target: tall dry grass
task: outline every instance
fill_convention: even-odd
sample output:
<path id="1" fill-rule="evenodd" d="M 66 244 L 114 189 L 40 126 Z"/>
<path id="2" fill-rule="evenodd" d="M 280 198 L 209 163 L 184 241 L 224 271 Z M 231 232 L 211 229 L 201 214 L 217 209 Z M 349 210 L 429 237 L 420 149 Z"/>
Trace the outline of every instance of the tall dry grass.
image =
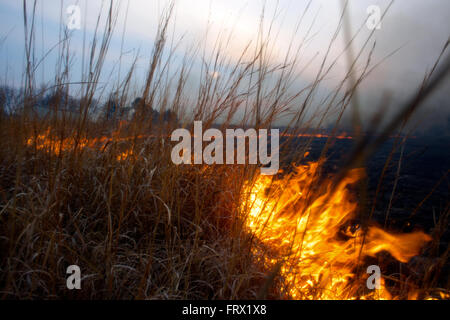
<path id="1" fill-rule="evenodd" d="M 58 47 L 59 57 L 53 83 L 37 87 L 36 71 L 43 60 L 35 59 L 37 2 L 23 1 L 23 17 L 26 59 L 23 83 L 23 98 L 13 111 L 2 112 L 0 123 L 0 226 L 0 294 L 2 298 L 153 299 L 221 299 L 288 298 L 273 288 L 274 281 L 284 281 L 276 276 L 277 270 L 266 270 L 252 255 L 253 238 L 244 228 L 245 213 L 240 210 L 241 188 L 256 175 L 256 166 L 175 166 L 170 159 L 171 146 L 169 135 L 173 129 L 180 127 L 192 128 L 192 120 L 202 120 L 204 127 L 217 126 L 222 129 L 234 126 L 268 128 L 279 118 L 289 114 L 291 121 L 286 131 L 296 134 L 320 127 L 331 114 L 338 114 L 333 135 L 337 134 L 342 114 L 349 108 L 358 86 L 376 66 L 372 61 L 371 34 L 354 59 L 354 65 L 361 64 L 359 71 L 349 69 L 336 89 L 326 97 L 319 112 L 315 112 L 314 98 L 321 84 L 335 67 L 338 59 L 330 54 L 344 22 L 343 13 L 324 55 L 314 81 L 308 86 L 298 89 L 294 84 L 305 64 L 301 59 L 306 40 L 311 36 L 311 26 L 304 26 L 303 19 L 310 12 L 308 3 L 292 35 L 293 40 L 300 28 L 307 30 L 303 41 L 289 47 L 282 64 L 274 66 L 270 62 L 274 47 L 274 20 L 263 11 L 257 43 L 247 45 L 237 62 L 223 54 L 232 34 L 218 36 L 214 48 L 204 49 L 205 44 L 192 45 L 180 65 L 174 62 L 180 42 L 170 37 L 169 29 L 173 20 L 173 4 L 166 7 L 161 14 L 144 83 L 138 89 L 133 86 L 137 56 L 123 79 L 111 78 L 116 84 L 109 94 L 99 84 L 120 8 L 111 0 L 105 17 L 100 16 L 85 59 L 83 55 L 83 74 L 80 83 L 71 83 L 70 32 L 62 25 Z M 421 90 L 379 134 L 373 141 L 362 135 L 346 166 L 335 178 L 338 182 L 348 169 L 360 164 L 399 126 L 403 125 L 409 116 L 440 82 L 449 68 L 447 59 L 442 69 L 435 67 L 425 79 Z M 291 139 L 283 140 L 281 161 L 301 161 L 312 139 L 295 148 Z M 72 264 L 79 265 L 82 271 L 82 290 L 66 290 L 66 267 Z M 99 97 L 107 97 L 117 106 L 112 119 L 92 118 Z M 201 56 L 201 74 L 197 92 L 193 94 L 188 87 L 196 56 Z M 34 112 L 35 102 L 49 93 L 53 94 L 49 114 L 43 118 Z M 125 123 L 118 120 L 120 111 L 138 96 L 142 98 L 135 105 L 135 115 Z M 97 148 L 84 148 L 84 140 L 106 136 L 108 141 Z M 75 90 L 80 99 L 77 112 L 67 112 L 69 96 Z M 43 149 L 33 142 L 44 132 L 48 132 L 48 145 Z M 130 149 L 132 156 L 119 160 L 116 155 Z M 423 282 L 431 288 L 438 286 L 434 277 Z M 152 122 L 152 110 L 157 110 L 161 118 Z M 167 110 L 178 116 L 166 119 L 162 116 Z M 332 136 L 324 149 L 323 158 L 334 140 Z M 68 138 L 73 142 L 69 150 L 62 147 Z M 354 36 L 349 41 L 341 56 L 352 46 Z M 379 119 L 374 118 L 372 131 L 378 128 Z"/>

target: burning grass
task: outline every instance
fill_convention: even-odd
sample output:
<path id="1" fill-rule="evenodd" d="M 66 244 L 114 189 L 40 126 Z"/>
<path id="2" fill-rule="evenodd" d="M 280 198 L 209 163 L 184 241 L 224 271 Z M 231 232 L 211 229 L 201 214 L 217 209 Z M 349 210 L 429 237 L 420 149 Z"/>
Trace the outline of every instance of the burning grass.
<path id="1" fill-rule="evenodd" d="M 111 146 L 86 149 L 61 148 L 62 153 L 55 153 L 51 142 L 26 147 L 21 161 L 9 152 L 2 152 L 1 175 L 1 187 L 2 199 L 10 199 L 3 203 L 1 212 L 2 298 L 120 298 L 124 299 L 139 298 L 170 298 L 174 299 L 198 298 L 252 297 L 258 280 L 262 281 L 263 275 L 252 266 L 250 257 L 240 247 L 233 245 L 234 238 L 229 236 L 232 223 L 220 213 L 225 211 L 218 199 L 220 194 L 226 191 L 220 171 L 194 167 L 178 168 L 167 164 L 169 155 L 159 152 L 163 149 L 160 141 L 146 140 L 139 143 L 134 150 L 141 150 L 141 155 L 137 161 L 117 160 L 118 153 Z M 83 289 L 78 292 L 69 292 L 65 285 L 67 263 L 79 265 L 83 271 Z M 12 150 L 14 142 L 10 140 L 5 150 Z M 150 148 L 151 154 L 142 151 Z M 207 193 L 216 196 L 206 198 Z M 65 146 L 77 144 L 71 142 Z"/>
<path id="2" fill-rule="evenodd" d="M 105 92 L 98 85 L 119 9 L 111 2 L 105 21 L 103 34 L 96 28 L 80 87 L 75 89 L 69 79 L 70 43 L 67 31 L 58 48 L 61 55 L 54 82 L 38 91 L 34 72 L 41 66 L 33 59 L 35 32 L 24 0 L 25 60 L 24 89 L 18 103 L 12 107 L 0 106 L 0 245 L 0 294 L 2 298 L 47 299 L 247 299 L 262 298 L 285 299 L 419 299 L 449 298 L 449 287 L 445 272 L 450 250 L 439 250 L 439 238 L 448 228 L 449 207 L 441 214 L 434 231 L 405 233 L 380 227 L 365 208 L 367 201 L 362 180 L 366 179 L 364 162 L 389 136 L 396 135 L 420 104 L 444 78 L 450 68 L 449 59 L 439 69 L 448 42 L 416 95 L 383 128 L 376 115 L 367 131 L 372 134 L 340 134 L 339 123 L 357 88 L 373 68 L 371 57 L 374 47 L 366 52 L 368 61 L 361 61 L 362 48 L 353 65 L 360 67 L 346 73 L 335 90 L 317 105 L 313 98 L 338 61 L 325 52 L 313 84 L 298 89 L 293 81 L 306 66 L 298 66 L 304 42 L 295 43 L 297 31 L 293 32 L 293 42 L 281 65 L 271 66 L 271 55 L 276 47 L 272 28 L 265 28 L 263 16 L 257 43 L 246 46 L 239 59 L 234 61 L 221 54 L 232 34 L 219 35 L 211 53 L 196 47 L 180 62 L 174 63 L 177 44 L 166 49 L 173 5 L 163 9 L 143 86 L 132 90 L 140 93 L 138 99 L 130 93 L 137 57 L 124 79 L 118 79 L 103 110 L 104 117 L 93 117 L 97 97 Z M 278 119 L 288 116 L 291 121 L 283 133 L 282 158 L 291 167 L 276 177 L 259 176 L 256 165 L 174 165 L 171 160 L 170 133 L 177 127 L 191 128 L 194 120 L 201 120 L 206 127 L 217 127 L 222 130 L 233 126 L 271 128 Z M 326 176 L 323 169 L 327 151 L 337 139 L 353 141 L 355 146 L 345 165 L 331 176 Z M 70 291 L 66 286 L 66 268 L 73 263 L 81 267 L 83 289 Z M 203 51 L 199 90 L 186 89 L 195 56 Z M 367 265 L 379 265 L 382 270 L 381 288 L 373 291 L 366 288 Z M 319 160 L 305 162 L 309 146 L 314 138 L 327 139 Z M 48 116 L 35 116 L 34 106 L 50 91 Z M 75 91 L 78 95 L 76 116 L 67 113 L 68 96 Z M 336 124 L 331 132 L 315 133 L 330 115 Z M 135 113 L 122 122 L 118 114 L 132 101 Z M 336 39 L 334 35 L 328 44 L 331 49 Z M 306 26 L 305 40 L 312 26 Z M 304 138 L 302 145 L 291 143 Z M 336 33 L 341 30 L 342 14 Z"/>
<path id="3" fill-rule="evenodd" d="M 246 226 L 256 237 L 257 243 L 252 252 L 261 259 L 266 268 L 272 269 L 280 262 L 280 275 L 283 279 L 285 287 L 279 288 L 289 297 L 296 299 L 395 299 L 386 288 L 382 279 L 380 288 L 369 293 L 364 292 L 364 276 L 355 273 L 367 257 L 374 257 L 382 251 L 388 252 L 397 260 L 404 263 L 420 253 L 420 249 L 431 240 L 430 236 L 422 232 L 403 234 L 390 233 L 374 225 L 370 225 L 364 233 L 361 226 L 355 223 L 357 206 L 348 187 L 358 181 L 363 174 L 363 169 L 353 169 L 338 185 L 333 186 L 331 180 L 322 180 L 318 174 L 321 167 L 321 162 L 312 162 L 307 165 L 296 167 L 294 171 L 280 179 L 263 176 L 258 177 L 244 188 L 243 201 L 243 210 L 247 213 Z M 415 288 L 408 293 L 414 293 Z"/>
<path id="4" fill-rule="evenodd" d="M 294 167 L 292 171 L 273 176 L 243 174 L 247 168 L 240 166 L 178 166 L 167 164 L 171 144 L 153 136 L 124 137 L 122 125 L 108 137 L 81 138 L 79 144 L 74 137 L 60 138 L 48 128 L 41 134 L 25 139 L 22 164 L 18 167 L 11 154 L 3 154 L 1 191 L 5 199 L 12 199 L 2 209 L 3 253 L 10 252 L 2 266 L 10 270 L 3 279 L 4 286 L 3 297 L 142 298 L 251 298 L 264 297 L 298 299 L 387 299 L 446 298 L 449 292 L 432 288 L 420 288 L 420 281 L 408 281 L 408 272 L 393 278 L 405 285 L 388 287 L 385 280 L 393 277 L 384 273 L 379 290 L 369 290 L 366 286 L 366 267 L 372 264 L 384 266 L 394 262 L 406 266 L 412 257 L 419 256 L 433 238 L 421 231 L 402 233 L 384 230 L 373 222 L 364 227 L 358 220 L 358 204 L 354 186 L 364 175 L 364 169 L 352 169 L 337 185 L 332 178 L 321 176 L 323 161 L 312 162 Z M 68 263 L 80 265 L 85 274 L 83 290 L 78 293 L 68 292 L 65 287 L 65 269 Z M 11 150 L 14 143 L 11 139 L 2 150 Z M 132 140 L 139 141 L 132 149 Z M 16 180 L 18 169 L 21 179 Z"/>

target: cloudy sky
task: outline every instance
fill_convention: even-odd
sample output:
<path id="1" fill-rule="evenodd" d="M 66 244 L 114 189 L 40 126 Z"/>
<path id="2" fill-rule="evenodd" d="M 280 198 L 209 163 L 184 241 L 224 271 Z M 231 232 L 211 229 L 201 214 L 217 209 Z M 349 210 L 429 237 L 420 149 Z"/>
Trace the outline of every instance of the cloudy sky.
<path id="1" fill-rule="evenodd" d="M 374 62 L 380 61 L 396 49 L 401 49 L 380 65 L 370 76 L 362 86 L 360 92 L 364 113 L 367 117 L 374 112 L 383 94 L 387 92 L 391 94 L 394 108 L 418 87 L 425 72 L 430 69 L 450 34 L 450 0 L 395 0 L 381 23 L 381 28 L 375 32 L 372 43 L 376 40 L 376 49 L 373 56 Z M 225 50 L 230 59 L 237 59 L 243 47 L 251 41 L 255 42 L 264 0 L 177 0 L 175 10 L 175 22 L 171 30 L 175 38 L 184 37 L 183 43 L 190 43 L 204 37 L 208 24 L 210 36 L 206 42 L 211 48 L 218 32 L 234 32 L 229 44 Z M 343 0 L 313 0 L 299 31 L 293 34 L 296 23 L 306 8 L 308 0 L 266 0 L 265 16 L 269 19 L 277 11 L 271 60 L 275 64 L 282 60 L 291 40 L 301 41 L 309 27 L 313 22 L 312 34 L 301 56 L 305 63 L 315 56 L 323 55 L 338 23 Z M 145 70 L 151 51 L 159 15 L 168 2 L 161 0 L 124 0 L 120 2 L 120 13 L 115 35 L 112 40 L 105 67 L 117 74 L 117 62 L 121 54 L 124 67 L 130 63 L 139 50 L 138 70 Z M 36 13 L 36 56 L 41 57 L 58 43 L 61 10 L 64 16 L 68 6 L 78 4 L 81 14 L 81 30 L 72 31 L 71 47 L 74 54 L 72 81 L 80 80 L 83 31 L 85 27 L 88 40 L 92 36 L 98 13 L 108 5 L 100 0 L 42 0 L 37 2 Z M 19 87 L 23 72 L 24 50 L 23 5 L 21 0 L 0 0 L 0 82 Z M 390 2 L 386 0 L 349 0 L 349 13 L 353 34 L 362 26 L 353 48 L 360 48 L 371 31 L 364 24 L 368 16 L 367 7 L 375 5 L 384 11 Z M 446 124 L 449 113 L 449 95 L 443 87 L 427 104 L 427 123 L 435 125 Z M 37 71 L 38 81 L 50 82 L 57 56 L 57 49 L 49 52 Z M 344 56 L 338 62 L 326 86 L 333 87 L 346 70 L 346 61 Z M 302 81 L 307 84 L 316 74 L 321 59 L 316 59 L 302 74 Z M 344 47 L 344 41 L 341 35 L 333 46 L 332 56 L 340 53 Z M 30 12 L 32 7 L 32 1 L 26 1 Z M 122 30 L 127 34 L 122 43 Z M 446 81 L 447 92 L 450 82 Z"/>

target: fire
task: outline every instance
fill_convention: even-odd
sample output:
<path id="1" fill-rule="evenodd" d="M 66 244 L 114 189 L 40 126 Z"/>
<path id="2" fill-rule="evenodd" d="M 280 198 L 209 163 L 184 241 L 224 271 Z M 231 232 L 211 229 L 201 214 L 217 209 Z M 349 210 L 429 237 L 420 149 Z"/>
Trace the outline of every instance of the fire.
<path id="1" fill-rule="evenodd" d="M 363 233 L 360 227 L 354 223 L 356 216 L 357 206 L 348 187 L 358 181 L 365 174 L 362 169 L 351 170 L 337 186 L 333 186 L 332 181 L 319 178 L 321 162 L 310 162 L 309 164 L 296 167 L 294 171 L 279 178 L 259 174 L 253 182 L 246 183 L 242 194 L 241 209 L 246 215 L 245 226 L 257 239 L 252 253 L 261 261 L 268 270 L 279 268 L 280 275 L 290 287 L 281 288 L 289 298 L 300 299 L 394 299 L 381 278 L 381 289 L 371 291 L 365 290 L 364 268 L 357 270 L 363 264 L 365 257 L 375 257 L 379 252 L 386 251 L 400 262 L 407 262 L 414 256 L 418 254 L 426 242 L 430 241 L 431 237 L 422 232 L 403 234 L 390 233 L 374 225 L 368 227 L 367 232 Z M 28 146 L 56 154 L 73 150 L 77 146 L 78 150 L 89 148 L 96 150 L 103 150 L 113 141 L 130 141 L 129 137 L 119 137 L 119 132 L 113 132 L 112 137 L 86 138 L 79 138 L 77 143 L 74 137 L 61 138 L 56 136 L 49 129 L 42 133 L 25 141 Z M 114 150 L 113 155 L 118 162 L 137 157 L 131 148 Z M 412 291 L 408 298 L 417 298 L 417 293 Z"/>
<path id="2" fill-rule="evenodd" d="M 117 142 L 130 140 L 131 138 L 127 137 L 123 138 L 119 137 L 120 131 L 115 131 L 112 133 L 112 137 L 103 136 L 96 138 L 88 138 L 82 137 L 77 139 L 73 136 L 71 136 L 64 138 L 52 135 L 51 129 L 49 127 L 45 132 L 33 137 L 27 139 L 26 142 L 27 146 L 34 147 L 38 150 L 43 150 L 58 155 L 63 152 L 73 151 L 76 147 L 80 150 L 85 149 L 104 150 L 108 143 L 113 141 Z M 130 149 L 126 149 L 120 152 L 115 156 L 118 161 L 123 161 L 133 156 L 133 150 Z M 142 138 L 140 135 L 138 138 Z"/>
<path id="3" fill-rule="evenodd" d="M 355 139 L 351 136 L 347 135 L 346 131 L 341 133 L 337 134 L 316 133 L 300 133 L 296 134 L 284 133 L 281 135 L 285 137 L 306 138 L 315 138 L 319 139 L 332 138 L 339 140 L 351 140 Z"/>
<path id="4" fill-rule="evenodd" d="M 104 136 L 103 137 L 90 139 L 86 138 L 79 138 L 78 140 L 71 136 L 66 138 L 61 139 L 61 137 L 53 136 L 51 130 L 47 129 L 44 133 L 40 134 L 35 137 L 28 138 L 26 142 L 27 146 L 35 146 L 37 150 L 45 150 L 53 152 L 56 154 L 67 151 L 72 150 L 77 146 L 79 149 L 90 148 L 94 148 L 103 145 L 105 145 L 108 140 L 108 138 Z"/>
<path id="5" fill-rule="evenodd" d="M 130 158 L 134 155 L 133 150 L 126 150 L 122 152 L 116 157 L 118 161 L 123 161 Z"/>
<path id="6" fill-rule="evenodd" d="M 386 288 L 382 278 L 379 290 L 360 290 L 365 288 L 365 282 L 356 270 L 362 263 L 365 257 L 373 257 L 381 251 L 386 251 L 399 261 L 406 262 L 412 257 L 418 254 L 423 245 L 432 238 L 421 231 L 408 234 L 396 234 L 387 232 L 375 226 L 370 226 L 364 236 L 361 228 L 354 224 L 357 206 L 356 202 L 352 200 L 351 193 L 347 187 L 360 179 L 365 172 L 361 169 L 352 170 L 333 190 L 332 180 L 324 181 L 319 178 L 320 161 L 296 167 L 294 172 L 287 174 L 281 179 L 261 175 L 252 183 L 245 185 L 241 208 L 246 215 L 245 226 L 258 240 L 253 252 L 269 271 L 281 264 L 280 275 L 290 287 L 283 289 L 291 299 L 394 299 Z"/>

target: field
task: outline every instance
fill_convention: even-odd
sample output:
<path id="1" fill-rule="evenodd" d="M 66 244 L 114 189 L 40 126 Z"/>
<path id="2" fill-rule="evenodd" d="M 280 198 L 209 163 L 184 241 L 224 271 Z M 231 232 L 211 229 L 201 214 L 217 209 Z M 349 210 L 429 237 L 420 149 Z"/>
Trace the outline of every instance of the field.
<path id="1" fill-rule="evenodd" d="M 376 66 L 371 58 L 375 45 L 370 42 L 353 58 L 358 67 L 343 75 L 339 85 L 318 107 L 312 102 L 321 84 L 333 68 L 335 60 L 327 52 L 313 82 L 304 88 L 293 88 L 292 81 L 297 75 L 301 44 L 286 53 L 283 65 L 270 65 L 271 39 L 270 28 L 261 30 L 255 47 L 249 46 L 235 63 L 222 53 L 228 37 L 219 37 L 210 55 L 203 53 L 200 81 L 195 92 L 188 85 L 195 55 L 201 55 L 201 48 L 174 63 L 177 45 L 167 32 L 171 24 L 173 6 L 169 5 L 162 11 L 144 81 L 136 88 L 132 77 L 136 71 L 133 63 L 122 82 L 111 78 L 115 84 L 109 93 L 99 84 L 117 17 L 117 8 L 112 1 L 90 44 L 90 52 L 81 82 L 70 82 L 70 42 L 65 34 L 58 47 L 61 57 L 52 82 L 38 87 L 35 71 L 41 62 L 34 58 L 34 11 L 24 8 L 24 22 L 26 54 L 23 86 L 11 95 L 5 86 L 0 93 L 0 298 L 5 299 L 448 299 L 450 295 L 448 227 L 450 213 L 448 140 L 414 136 L 407 126 L 409 118 L 444 80 L 450 68 L 446 42 L 432 69 L 426 74 L 420 87 L 392 118 L 382 120 L 383 113 L 376 114 L 365 128 L 355 116 L 353 132 L 344 134 L 340 122 L 344 112 L 356 109 L 354 101 L 359 85 Z M 177 128 L 193 129 L 193 120 L 202 120 L 205 127 L 214 127 L 224 132 L 228 128 L 280 128 L 281 138 L 280 158 L 282 170 L 275 176 L 261 176 L 258 165 L 185 164 L 177 165 L 171 160 L 172 142 L 169 135 Z M 81 290 L 67 290 L 67 267 L 78 265 L 82 273 Z M 368 266 L 379 266 L 382 276 L 377 290 L 367 288 Z M 289 116 L 289 125 L 277 126 L 275 120 Z M 333 126 L 323 129 L 324 120 L 332 118 Z"/>

